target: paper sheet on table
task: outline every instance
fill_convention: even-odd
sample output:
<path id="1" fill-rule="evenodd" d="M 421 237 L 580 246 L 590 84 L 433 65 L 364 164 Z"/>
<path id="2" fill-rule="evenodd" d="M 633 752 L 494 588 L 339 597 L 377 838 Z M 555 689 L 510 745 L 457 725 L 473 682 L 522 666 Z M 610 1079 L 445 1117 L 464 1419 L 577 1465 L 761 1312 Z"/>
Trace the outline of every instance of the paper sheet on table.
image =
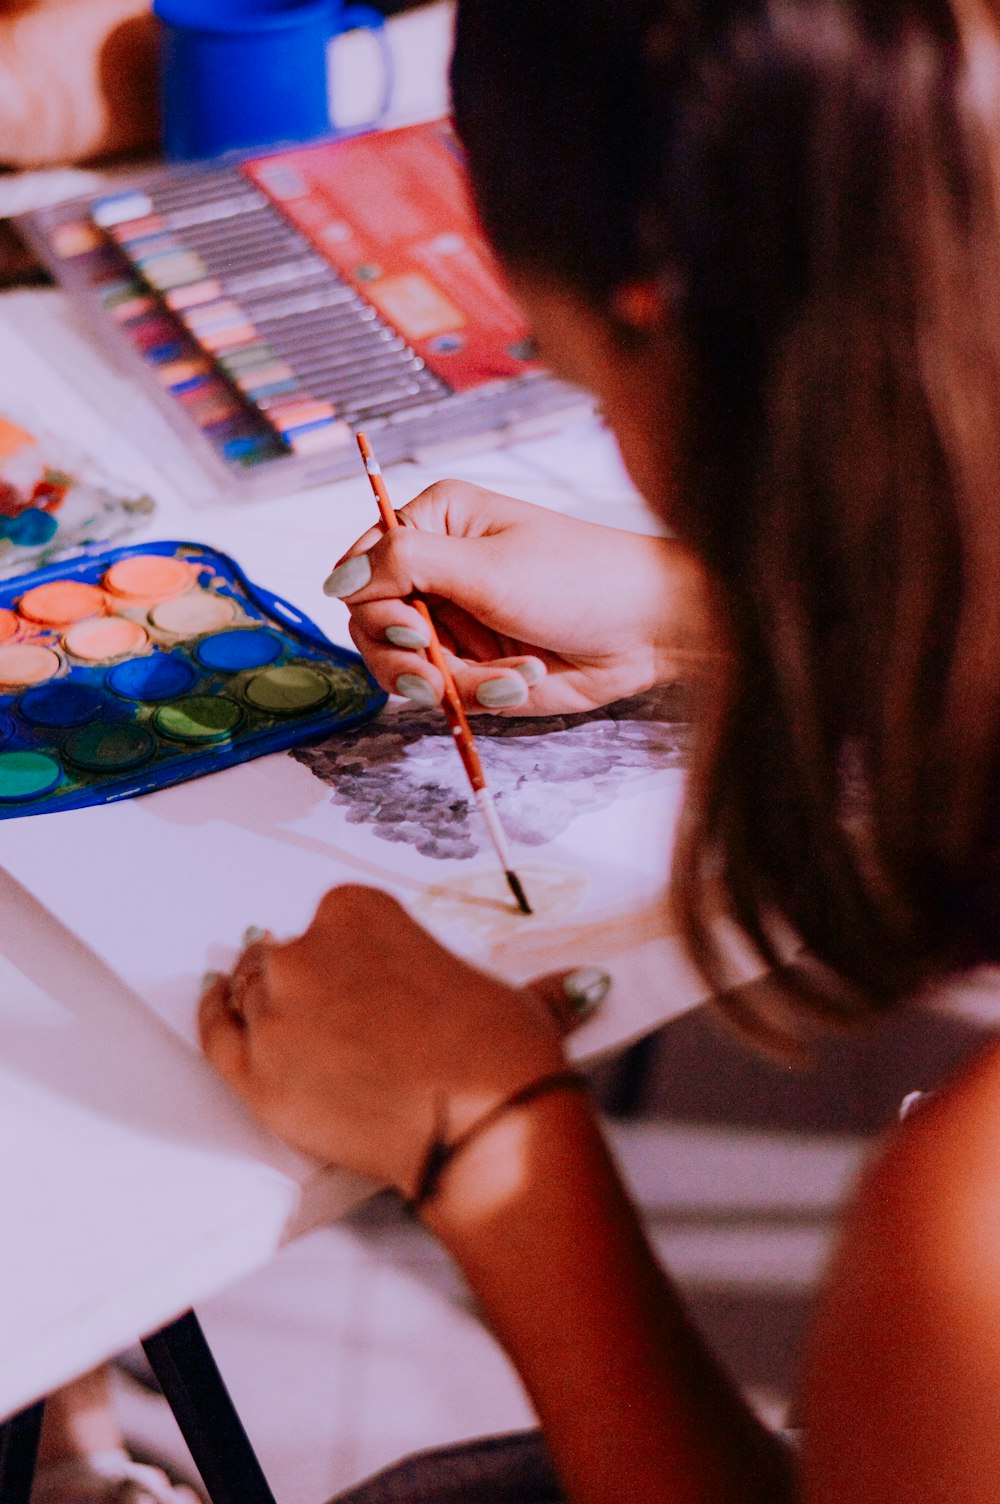
<path id="1" fill-rule="evenodd" d="M 516 912 L 470 794 L 441 712 L 392 705 L 378 721 L 316 747 L 270 757 L 138 799 L 0 823 L 0 845 L 7 868 L 185 1037 L 193 1039 L 196 1002 L 204 971 L 229 968 L 247 925 L 268 926 L 280 937 L 302 931 L 324 891 L 341 882 L 359 882 L 389 890 L 450 947 L 510 980 L 593 961 L 606 965 L 614 979 L 614 1005 L 581 1032 L 577 1048 L 589 1055 L 633 1037 L 705 997 L 704 984 L 682 956 L 664 898 L 674 826 L 682 792 L 683 725 L 672 693 L 662 690 L 590 716 L 476 723 L 481 755 L 518 870 L 536 912 L 530 919 Z"/>

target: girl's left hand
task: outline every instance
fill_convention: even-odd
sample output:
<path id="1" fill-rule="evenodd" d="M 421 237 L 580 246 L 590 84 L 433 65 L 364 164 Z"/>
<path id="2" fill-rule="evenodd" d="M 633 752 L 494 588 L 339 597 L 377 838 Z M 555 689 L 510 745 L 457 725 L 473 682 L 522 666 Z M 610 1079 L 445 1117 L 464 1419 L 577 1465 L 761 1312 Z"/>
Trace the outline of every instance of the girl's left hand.
<path id="1" fill-rule="evenodd" d="M 268 937 L 246 948 L 230 976 L 216 979 L 202 997 L 199 1019 L 202 1045 L 209 1060 L 250 1108 L 284 1140 L 318 1158 L 373 1177 L 412 1195 L 433 1138 L 453 1139 L 496 1103 L 529 1082 L 564 1065 L 560 1034 L 584 1017 L 582 995 L 573 1006 L 574 985 L 554 976 L 522 989 L 509 987 L 455 957 L 418 926 L 392 898 L 375 890 L 350 886 L 327 893 L 305 935 L 282 945 Z"/>

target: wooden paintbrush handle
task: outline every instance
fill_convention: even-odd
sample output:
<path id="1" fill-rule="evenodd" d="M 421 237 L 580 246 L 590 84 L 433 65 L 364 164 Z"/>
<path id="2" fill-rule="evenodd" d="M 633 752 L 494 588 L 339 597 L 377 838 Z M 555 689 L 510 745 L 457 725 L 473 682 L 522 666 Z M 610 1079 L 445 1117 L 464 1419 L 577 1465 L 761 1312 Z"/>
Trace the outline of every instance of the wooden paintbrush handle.
<path id="1" fill-rule="evenodd" d="M 442 677 L 444 683 L 443 708 L 453 732 L 456 746 L 472 786 L 477 792 L 486 788 L 485 776 L 474 739 L 472 730 L 427 607 L 423 601 L 416 598 L 412 602 L 429 626 L 430 638 L 427 655 Z"/>

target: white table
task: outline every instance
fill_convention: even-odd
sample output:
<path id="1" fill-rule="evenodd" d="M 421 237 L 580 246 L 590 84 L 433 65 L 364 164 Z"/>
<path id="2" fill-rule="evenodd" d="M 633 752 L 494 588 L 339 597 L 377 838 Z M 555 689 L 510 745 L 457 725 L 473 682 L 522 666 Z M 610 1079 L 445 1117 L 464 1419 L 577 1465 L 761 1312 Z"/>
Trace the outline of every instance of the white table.
<path id="1" fill-rule="evenodd" d="M 345 1177 L 322 1175 L 256 1127 L 204 1066 L 87 947 L 6 874 L 0 877 L 0 1134 L 18 1150 L 5 1156 L 0 1195 L 15 1236 L 0 1242 L 0 1416 L 120 1348 L 267 1257 L 295 1228 L 342 1212 L 362 1191 Z M 286 499 L 192 512 L 168 478 L 184 468 L 184 451 L 160 419 L 105 362 L 55 292 L 22 292 L 0 300 L 0 404 L 27 395 L 47 404 L 51 424 L 102 453 L 119 473 L 155 492 L 160 508 L 146 536 L 193 536 L 231 551 L 248 571 L 313 616 L 335 640 L 346 642 L 346 610 L 322 596 L 320 559 L 333 560 L 372 520 L 372 501 L 364 476 Z M 629 526 L 645 520 L 607 437 L 591 419 L 547 440 L 463 458 L 449 468 L 466 479 Z M 620 1022 L 605 1021 L 600 1049 L 642 1032 L 699 999 L 697 984 L 687 974 Z M 412 495 L 433 477 L 401 465 L 386 477 L 395 496 Z M 131 433 L 115 427 L 124 411 Z"/>
<path id="2" fill-rule="evenodd" d="M 0 870 L 0 1136 L 6 1148 L 0 1182 L 5 1234 L 0 1239 L 0 1417 L 10 1414 L 163 1324 L 266 1259 L 298 1230 L 339 1214 L 368 1190 L 351 1177 L 321 1172 L 259 1128 L 191 1050 L 162 1025 L 134 992 L 10 876 Z M 102 457 L 108 468 L 154 494 L 160 508 L 145 537 L 192 537 L 234 553 L 248 573 L 303 608 L 337 641 L 347 642 L 346 611 L 320 593 L 324 569 L 373 519 L 372 499 L 364 477 L 264 503 L 194 510 L 184 498 L 201 488 L 178 439 L 144 396 L 114 370 L 58 292 L 25 290 L 0 297 L 0 407 L 30 403 L 50 425 Z M 552 437 L 455 460 L 448 468 L 456 476 L 620 526 L 646 528 L 652 524 L 624 476 L 612 442 L 590 418 Z M 440 5 L 395 22 L 403 118 L 439 113 L 449 8 Z M 701 983 L 680 965 L 653 998 L 631 1001 L 631 1012 L 602 1021 L 599 1048 L 634 1037 L 702 999 Z M 437 476 L 402 465 L 386 476 L 394 497 L 402 501 Z M 28 192 L 30 184 L 15 179 L 0 186 L 0 215 Z M 47 182 L 35 179 L 31 196 L 37 201 Z"/>

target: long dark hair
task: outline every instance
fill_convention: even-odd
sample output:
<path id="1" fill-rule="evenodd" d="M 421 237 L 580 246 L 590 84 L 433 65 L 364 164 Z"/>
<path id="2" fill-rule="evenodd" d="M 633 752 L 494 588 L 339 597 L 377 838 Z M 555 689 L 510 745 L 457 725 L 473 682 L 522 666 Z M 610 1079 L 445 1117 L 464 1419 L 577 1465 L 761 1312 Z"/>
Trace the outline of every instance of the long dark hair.
<path id="1" fill-rule="evenodd" d="M 719 896 L 767 961 L 774 961 L 772 916 L 783 915 L 830 974 L 809 989 L 820 1008 L 849 1013 L 887 1005 L 945 968 L 1000 951 L 1000 909 L 993 903 L 1000 712 L 1000 237 L 993 173 L 956 23 L 945 0 L 458 0 L 453 105 L 484 223 L 504 263 L 568 288 L 611 317 L 615 291 L 632 278 L 655 279 L 668 295 L 663 328 L 651 338 L 682 340 L 691 377 L 680 427 L 681 476 L 672 525 L 698 551 L 717 587 L 733 650 L 729 680 L 704 707 L 674 876 L 685 932 L 695 956 L 716 981 L 721 973 L 707 910 Z"/>

